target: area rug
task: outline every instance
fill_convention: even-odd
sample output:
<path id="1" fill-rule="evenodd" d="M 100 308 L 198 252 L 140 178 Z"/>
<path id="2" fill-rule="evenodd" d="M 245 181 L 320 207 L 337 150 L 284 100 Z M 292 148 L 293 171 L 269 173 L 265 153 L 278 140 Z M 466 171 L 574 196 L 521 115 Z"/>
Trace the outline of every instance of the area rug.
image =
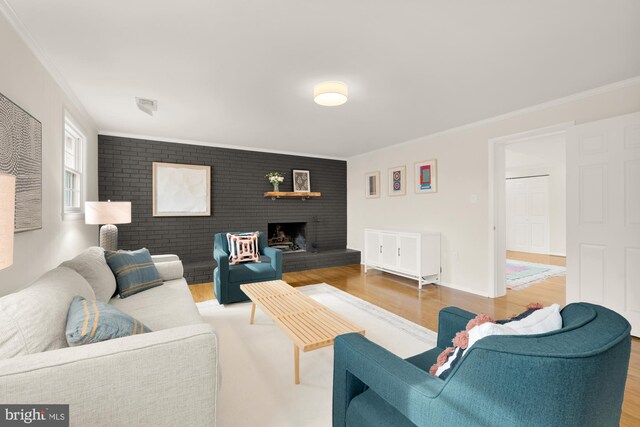
<path id="1" fill-rule="evenodd" d="M 551 277 L 566 274 L 566 268 L 561 266 L 547 265 L 507 259 L 506 264 L 506 287 L 513 290 L 520 290 Z"/>
<path id="2" fill-rule="evenodd" d="M 221 382 L 218 397 L 218 408 L 217 425 L 225 427 L 232 426 L 331 426 L 332 407 L 333 346 L 300 354 L 300 385 L 294 385 L 293 344 L 280 328 L 273 323 L 260 309 L 256 309 L 254 325 L 249 325 L 251 302 L 222 306 L 213 300 L 197 304 L 202 317 L 216 329 L 219 339 Z M 436 333 L 396 315 L 326 284 L 316 284 L 296 288 L 366 330 L 367 338 L 403 358 L 431 349 L 436 345 Z"/>

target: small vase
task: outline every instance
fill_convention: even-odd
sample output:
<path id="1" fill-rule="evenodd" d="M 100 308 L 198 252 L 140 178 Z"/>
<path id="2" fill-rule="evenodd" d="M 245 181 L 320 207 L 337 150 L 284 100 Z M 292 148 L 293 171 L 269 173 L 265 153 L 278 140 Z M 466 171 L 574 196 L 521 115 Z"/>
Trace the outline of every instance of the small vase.
<path id="1" fill-rule="evenodd" d="M 273 191 L 275 192 L 279 192 L 279 183 L 273 183 Z"/>

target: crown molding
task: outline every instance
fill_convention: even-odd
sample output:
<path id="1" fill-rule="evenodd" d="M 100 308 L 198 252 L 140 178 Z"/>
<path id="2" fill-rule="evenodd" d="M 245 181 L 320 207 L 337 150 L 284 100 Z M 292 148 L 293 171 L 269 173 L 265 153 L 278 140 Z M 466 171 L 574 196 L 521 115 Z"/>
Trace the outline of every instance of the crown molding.
<path id="1" fill-rule="evenodd" d="M 91 123 L 93 128 L 96 128 L 95 122 L 92 116 L 88 113 L 86 109 L 52 61 L 31 35 L 26 27 L 7 0 L 0 0 L 0 12 L 5 17 L 12 27 L 53 79 L 58 85 L 77 110 Z"/>
<path id="2" fill-rule="evenodd" d="M 104 130 L 99 130 L 98 135 L 153 141 L 164 142 L 179 144 L 194 145 L 211 147 L 235 150 L 259 152 L 284 155 L 315 158 L 343 161 L 347 160 L 346 158 L 310 153 L 281 150 L 277 150 L 258 147 L 243 146 L 195 140 L 176 138 L 170 138 L 155 136 Z"/>
<path id="3" fill-rule="evenodd" d="M 580 92 L 564 97 L 520 109 L 485 119 L 473 122 L 438 132 L 418 137 L 389 146 L 384 147 L 362 153 L 349 157 L 349 159 L 352 159 L 369 154 L 382 151 L 417 142 L 429 140 L 462 131 L 478 127 L 546 109 L 594 96 L 599 94 L 606 93 L 632 86 L 640 84 L 640 76 L 630 78 L 609 84 Z"/>

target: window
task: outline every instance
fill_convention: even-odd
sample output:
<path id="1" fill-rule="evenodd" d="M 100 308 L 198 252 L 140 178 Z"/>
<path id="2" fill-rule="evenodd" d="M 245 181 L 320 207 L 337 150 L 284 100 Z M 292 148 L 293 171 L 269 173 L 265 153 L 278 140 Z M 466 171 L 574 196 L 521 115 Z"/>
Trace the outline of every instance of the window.
<path id="1" fill-rule="evenodd" d="M 71 121 L 67 118 L 65 121 L 64 144 L 64 166 L 63 189 L 64 214 L 78 214 L 82 213 L 83 209 L 84 196 L 83 191 L 83 183 L 84 153 L 85 137 Z"/>

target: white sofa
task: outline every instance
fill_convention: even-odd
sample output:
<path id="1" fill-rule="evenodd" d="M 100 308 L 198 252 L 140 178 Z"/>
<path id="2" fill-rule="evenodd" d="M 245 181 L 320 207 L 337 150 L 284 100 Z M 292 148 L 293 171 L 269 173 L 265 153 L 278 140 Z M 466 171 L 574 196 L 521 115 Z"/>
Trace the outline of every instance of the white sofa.
<path id="1" fill-rule="evenodd" d="M 97 277 L 95 270 L 82 276 L 80 270 L 62 266 L 48 272 L 24 290 L 0 298 L 0 371 L 0 404 L 70 404 L 70 425 L 78 426 L 213 426 L 216 422 L 216 397 L 218 386 L 218 347 L 216 332 L 201 319 L 178 263 L 180 274 L 160 286 L 122 299 L 116 296 L 108 302 L 145 324 L 154 332 L 75 347 L 67 347 L 64 339 L 67 309 L 76 293 L 92 299 L 97 294 L 85 277 Z M 173 261 L 174 273 L 177 257 L 154 257 L 154 262 Z M 106 271 L 100 268 L 100 276 Z"/>

